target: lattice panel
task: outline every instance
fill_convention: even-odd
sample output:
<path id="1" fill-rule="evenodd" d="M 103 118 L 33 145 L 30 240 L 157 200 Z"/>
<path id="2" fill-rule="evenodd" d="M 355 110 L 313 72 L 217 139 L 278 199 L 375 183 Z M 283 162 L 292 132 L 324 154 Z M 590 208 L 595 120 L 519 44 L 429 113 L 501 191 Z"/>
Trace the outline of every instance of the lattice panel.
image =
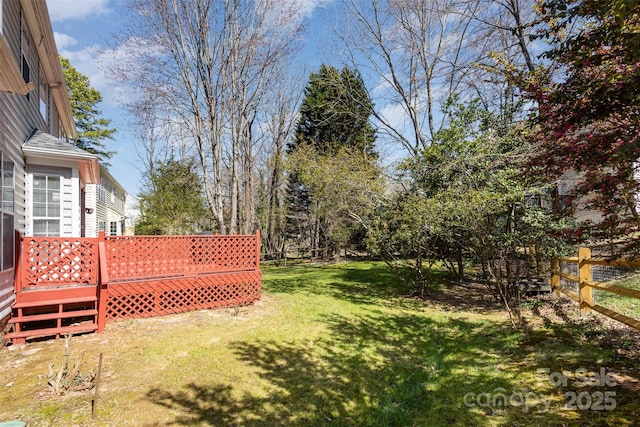
<path id="1" fill-rule="evenodd" d="M 108 321 L 124 319 L 141 318 L 228 306 L 247 305 L 261 298 L 261 275 L 260 271 L 242 273 L 224 273 L 211 275 L 146 281 L 114 284 L 108 286 L 106 317 Z"/>
<path id="2" fill-rule="evenodd" d="M 98 250 L 97 239 L 88 238 L 30 237 L 23 240 L 22 266 L 24 286 L 71 284 L 96 284 L 98 268 Z"/>
<path id="3" fill-rule="evenodd" d="M 193 236 L 191 250 L 193 257 L 194 265 L 198 266 L 199 271 L 206 271 L 212 263 L 221 271 L 251 270 L 256 268 L 257 252 L 256 235 L 245 236 L 235 235 L 219 235 L 215 236 Z"/>
<path id="4" fill-rule="evenodd" d="M 110 236 L 105 238 L 105 244 L 109 276 L 111 280 L 128 280 L 144 278 L 153 278 L 188 273 L 219 272 L 245 270 L 254 270 L 258 259 L 256 235 L 239 235 L 227 236 L 211 235 L 209 236 Z"/>

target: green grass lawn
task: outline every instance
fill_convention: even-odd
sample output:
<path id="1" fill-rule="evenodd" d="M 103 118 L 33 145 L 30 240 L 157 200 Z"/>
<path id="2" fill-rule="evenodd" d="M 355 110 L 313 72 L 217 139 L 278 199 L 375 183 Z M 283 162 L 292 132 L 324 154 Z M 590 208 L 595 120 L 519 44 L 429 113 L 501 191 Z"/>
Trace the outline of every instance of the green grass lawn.
<path id="1" fill-rule="evenodd" d="M 594 289 L 593 294 L 594 302 L 602 306 L 613 310 L 625 315 L 638 319 L 640 319 L 640 300 L 628 297 L 621 296 L 613 293 Z M 609 282 L 618 286 L 624 287 L 637 290 L 640 290 L 640 274 L 634 274 L 632 275 Z"/>
<path id="2" fill-rule="evenodd" d="M 633 390 L 636 360 L 627 359 L 608 345 L 589 338 L 572 324 L 547 324 L 528 332 L 513 331 L 505 314 L 498 310 L 442 309 L 440 304 L 420 302 L 403 296 L 395 278 L 382 263 L 362 262 L 331 265 L 270 268 L 264 271 L 264 297 L 257 305 L 236 310 L 202 311 L 158 318 L 109 324 L 104 334 L 73 337 L 72 352 L 85 351 L 85 367 L 95 369 L 99 352 L 105 353 L 96 420 L 91 422 L 91 395 L 49 396 L 45 390 L 47 364 L 61 361 L 63 341 L 34 343 L 17 350 L 0 349 L 0 420 L 21 419 L 32 425 L 241 426 L 299 425 L 304 426 L 415 426 L 636 425 L 640 415 L 637 389 Z M 578 376 L 602 371 L 618 377 L 615 385 L 577 387 Z M 598 410 L 599 392 L 609 392 L 607 410 Z M 575 409 L 565 407 L 573 395 L 580 397 Z M 501 396 L 510 398 L 503 406 Z"/>

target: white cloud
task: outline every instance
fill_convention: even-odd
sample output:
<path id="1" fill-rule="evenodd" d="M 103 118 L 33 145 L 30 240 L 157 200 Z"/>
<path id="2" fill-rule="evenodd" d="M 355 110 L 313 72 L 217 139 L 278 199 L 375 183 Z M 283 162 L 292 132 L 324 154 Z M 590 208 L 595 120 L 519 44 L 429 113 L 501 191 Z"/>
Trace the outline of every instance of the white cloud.
<path id="1" fill-rule="evenodd" d="M 80 50 L 59 50 L 60 55 L 68 59 L 77 70 L 88 77 L 92 87 L 101 92 L 104 105 L 110 107 L 121 107 L 123 102 L 123 96 L 128 95 L 129 91 L 122 82 L 113 76 L 110 69 L 116 64 L 126 64 L 138 58 L 153 56 L 155 51 L 154 46 L 136 38 L 127 40 L 113 49 L 92 45 Z"/>
<path id="2" fill-rule="evenodd" d="M 94 45 L 85 48 L 81 50 L 73 50 L 59 49 L 60 55 L 68 59 L 73 67 L 89 78 L 91 86 L 101 92 L 103 96 L 103 103 L 112 105 L 116 104 L 111 88 L 103 70 L 100 66 L 100 60 L 104 55 L 103 51 L 99 47 Z"/>
<path id="3" fill-rule="evenodd" d="M 77 44 L 77 40 L 69 35 L 56 32 L 54 32 L 54 37 L 56 45 L 58 50 L 61 50 L 66 48 Z"/>
<path id="4" fill-rule="evenodd" d="M 410 121 L 403 104 L 390 102 L 385 104 L 381 109 L 380 107 L 379 113 L 390 126 L 395 129 L 401 133 L 406 133 Z"/>
<path id="5" fill-rule="evenodd" d="M 313 13 L 316 8 L 319 8 L 333 2 L 335 0 L 295 0 L 294 3 L 297 3 L 300 11 L 303 16 L 309 16 Z"/>
<path id="6" fill-rule="evenodd" d="M 110 11 L 108 7 L 109 0 L 47 0 L 48 11 L 52 22 L 56 22 L 73 19 L 83 19 L 92 16 L 105 14 Z"/>

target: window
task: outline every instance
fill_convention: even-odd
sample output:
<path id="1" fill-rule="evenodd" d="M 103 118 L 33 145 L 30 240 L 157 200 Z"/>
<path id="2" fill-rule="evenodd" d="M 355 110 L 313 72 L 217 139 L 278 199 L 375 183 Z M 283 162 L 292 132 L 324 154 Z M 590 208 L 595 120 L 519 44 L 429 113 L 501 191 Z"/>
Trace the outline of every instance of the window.
<path id="1" fill-rule="evenodd" d="M 105 232 L 106 230 L 106 222 L 104 221 L 99 221 L 99 231 L 101 231 Z"/>
<path id="2" fill-rule="evenodd" d="M 61 197 L 61 180 L 60 176 L 39 175 L 33 175 L 33 232 L 34 236 L 56 236 L 60 235 Z"/>
<path id="3" fill-rule="evenodd" d="M 99 186 L 98 187 L 98 202 L 105 203 L 106 199 L 105 194 L 105 183 L 104 178 L 101 177 Z"/>
<path id="4" fill-rule="evenodd" d="M 49 101 L 48 103 L 49 97 L 49 93 L 48 86 L 46 81 L 46 77 L 41 67 L 40 72 L 40 83 L 39 87 L 40 105 L 40 112 L 47 126 L 49 126 L 48 109 Z"/>
<path id="5" fill-rule="evenodd" d="M 21 16 L 21 61 L 22 75 L 25 83 L 29 83 L 31 80 L 31 72 L 29 64 L 29 58 L 31 50 L 30 47 L 30 35 L 28 31 L 24 16 Z M 29 93 L 27 93 L 26 98 L 29 99 Z"/>
<path id="6" fill-rule="evenodd" d="M 25 83 L 29 83 L 30 81 L 30 68 L 26 58 L 23 53 L 22 60 L 22 75 L 25 82 Z M 29 99 L 29 93 L 26 94 L 27 99 Z"/>
<path id="7" fill-rule="evenodd" d="M 110 235 L 114 236 L 118 235 L 118 222 L 113 221 L 111 222 L 110 223 Z"/>
<path id="8" fill-rule="evenodd" d="M 2 270 L 13 268 L 14 260 L 14 209 L 15 204 L 14 199 L 14 164 L 7 156 L 0 152 L 0 161 L 1 185 L 0 189 L 2 202 L 0 206 L 0 213 L 1 219 L 0 223 L 1 235 L 1 242 L 0 251 L 2 252 L 0 260 Z"/>

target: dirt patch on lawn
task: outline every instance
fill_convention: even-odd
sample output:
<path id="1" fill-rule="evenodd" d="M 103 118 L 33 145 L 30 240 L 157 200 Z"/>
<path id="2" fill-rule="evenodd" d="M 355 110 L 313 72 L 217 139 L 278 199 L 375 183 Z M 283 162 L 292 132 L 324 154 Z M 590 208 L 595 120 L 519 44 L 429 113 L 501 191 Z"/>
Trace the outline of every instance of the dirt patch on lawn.
<path id="1" fill-rule="evenodd" d="M 581 316 L 579 308 L 575 302 L 563 296 L 559 297 L 552 293 L 523 297 L 521 309 L 526 322 L 527 329 L 532 330 L 541 328 L 566 330 L 585 340 L 599 342 L 603 345 L 614 349 L 621 357 L 640 360 L 640 332 L 620 322 L 597 313 L 591 313 Z M 461 283 L 453 283 L 439 291 L 430 293 L 425 302 L 429 306 L 447 311 L 462 312 L 491 313 L 502 311 L 507 316 L 504 306 L 493 296 L 487 286 L 481 283 L 472 281 L 468 281 Z"/>
<path id="2" fill-rule="evenodd" d="M 598 347 L 616 352 L 614 366 L 607 368 L 619 387 L 632 393 L 640 393 L 640 368 L 636 365 L 640 357 L 640 332 L 618 321 L 593 312 L 581 316 L 577 303 L 563 296 L 558 297 L 552 293 L 523 297 L 521 311 L 526 323 L 526 329 L 520 345 L 539 348 L 560 343 L 578 348 L 583 345 Z M 494 298 L 486 285 L 471 281 L 451 285 L 437 292 L 428 295 L 426 305 L 447 311 L 464 312 L 496 313 L 502 311 L 506 320 L 507 314 L 502 304 Z"/>
<path id="3" fill-rule="evenodd" d="M 499 311 L 504 307 L 495 299 L 486 285 L 478 282 L 469 280 L 469 281 L 451 283 L 451 284 L 439 291 L 428 293 L 425 303 L 429 306 L 447 311 L 485 313 Z"/>
<path id="4" fill-rule="evenodd" d="M 566 330 L 572 329 L 585 340 L 592 341 L 598 341 L 604 346 L 608 346 L 616 351 L 620 356 L 637 360 L 640 356 L 640 332 L 620 322 L 597 313 L 591 312 L 581 316 L 577 303 L 563 296 L 557 297 L 553 293 L 526 299 L 523 308 L 523 312 L 530 326 L 534 328 L 544 327 L 549 328 L 562 324 Z"/>

